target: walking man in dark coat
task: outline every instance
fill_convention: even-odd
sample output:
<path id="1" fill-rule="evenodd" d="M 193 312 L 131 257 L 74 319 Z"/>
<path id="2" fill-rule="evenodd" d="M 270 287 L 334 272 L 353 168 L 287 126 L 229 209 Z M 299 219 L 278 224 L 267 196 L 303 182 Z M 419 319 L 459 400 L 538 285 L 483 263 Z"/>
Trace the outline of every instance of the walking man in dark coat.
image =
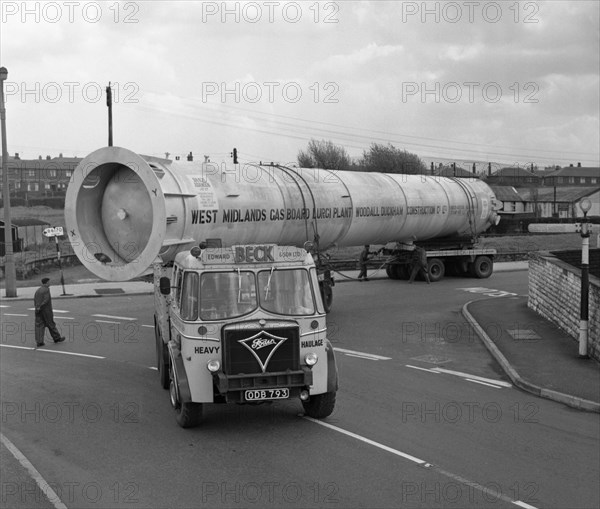
<path id="1" fill-rule="evenodd" d="M 42 285 L 35 293 L 34 297 L 35 315 L 35 339 L 38 347 L 45 345 L 44 340 L 45 330 L 46 326 L 49 329 L 51 336 L 55 343 L 63 342 L 66 338 L 60 335 L 54 322 L 51 296 L 49 288 L 50 284 L 50 278 L 41 279 Z"/>
<path id="2" fill-rule="evenodd" d="M 409 283 L 413 283 L 415 277 L 420 270 L 422 272 L 428 284 L 430 284 L 430 280 L 428 272 L 428 266 L 426 250 L 416 245 L 411 257 L 412 269 L 409 280 Z"/>

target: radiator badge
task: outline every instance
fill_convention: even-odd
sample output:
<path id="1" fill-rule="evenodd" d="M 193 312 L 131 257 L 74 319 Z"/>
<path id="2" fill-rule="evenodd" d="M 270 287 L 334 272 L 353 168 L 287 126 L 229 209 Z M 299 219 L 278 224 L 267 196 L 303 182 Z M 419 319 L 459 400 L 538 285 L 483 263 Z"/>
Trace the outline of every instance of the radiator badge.
<path id="1" fill-rule="evenodd" d="M 263 330 L 250 337 L 237 341 L 244 345 L 255 358 L 261 367 L 263 373 L 266 371 L 268 364 L 275 352 L 288 338 L 273 335 L 266 331 Z"/>

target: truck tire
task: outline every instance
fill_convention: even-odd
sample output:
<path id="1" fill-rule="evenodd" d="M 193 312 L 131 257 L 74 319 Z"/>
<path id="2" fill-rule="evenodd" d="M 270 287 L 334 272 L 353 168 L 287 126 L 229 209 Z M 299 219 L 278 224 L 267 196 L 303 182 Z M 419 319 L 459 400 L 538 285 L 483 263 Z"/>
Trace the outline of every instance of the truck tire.
<path id="1" fill-rule="evenodd" d="M 334 411 L 336 396 L 336 392 L 327 392 L 322 394 L 311 396 L 308 401 L 303 401 L 302 403 L 305 413 L 310 417 L 318 419 L 328 417 Z"/>
<path id="2" fill-rule="evenodd" d="M 181 403 L 179 407 L 175 409 L 176 415 L 176 421 L 181 428 L 190 428 L 198 426 L 201 423 L 203 414 L 203 405 L 200 403 L 186 402 L 188 403 Z"/>
<path id="3" fill-rule="evenodd" d="M 486 256 L 477 256 L 471 267 L 471 272 L 474 277 L 483 279 L 484 278 L 489 278 L 493 272 L 493 261 L 490 257 Z"/>
<path id="4" fill-rule="evenodd" d="M 174 378 L 171 376 L 169 386 L 169 391 L 171 403 L 175 411 L 176 421 L 179 426 L 183 428 L 190 428 L 199 425 L 202 419 L 203 407 L 201 403 L 187 402 L 182 403 L 179 399 L 178 392 L 176 387 Z"/>
<path id="5" fill-rule="evenodd" d="M 161 335 L 159 326 L 155 314 L 154 319 L 157 362 L 157 367 L 159 374 L 160 384 L 163 389 L 168 389 L 170 381 L 168 361 L 168 352 Z"/>
<path id="6" fill-rule="evenodd" d="M 439 258 L 429 258 L 428 261 L 428 269 L 429 277 L 431 282 L 436 282 L 444 278 L 445 272 L 445 266 L 443 261 Z"/>
<path id="7" fill-rule="evenodd" d="M 391 264 L 386 266 L 386 273 L 390 279 L 397 280 L 408 279 L 407 271 L 406 270 L 406 266 L 401 264 Z"/>
<path id="8" fill-rule="evenodd" d="M 322 298 L 324 309 L 327 314 L 331 311 L 333 302 L 333 291 L 330 284 L 325 283 L 320 284 L 320 290 Z"/>

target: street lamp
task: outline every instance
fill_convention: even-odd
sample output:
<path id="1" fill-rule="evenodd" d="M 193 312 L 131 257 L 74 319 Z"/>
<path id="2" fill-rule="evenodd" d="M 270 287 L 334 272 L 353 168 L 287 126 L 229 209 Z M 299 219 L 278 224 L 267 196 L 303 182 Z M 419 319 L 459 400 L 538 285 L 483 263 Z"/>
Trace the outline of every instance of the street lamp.
<path id="1" fill-rule="evenodd" d="M 16 269 L 14 259 L 12 235 L 12 226 L 10 200 L 9 180 L 8 169 L 8 159 L 6 129 L 6 115 L 4 95 L 4 83 L 9 73 L 5 67 L 0 67 L 0 119 L 2 150 L 3 193 L 4 221 L 5 262 L 6 297 L 16 297 Z"/>
<path id="2" fill-rule="evenodd" d="M 580 322 L 579 333 L 579 357 L 584 358 L 588 358 L 588 334 L 589 328 L 588 319 L 589 297 L 589 239 L 590 235 L 587 214 L 592 205 L 591 201 L 587 198 L 578 203 L 583 213 L 583 220 L 581 226 L 582 250 L 581 275 Z"/>

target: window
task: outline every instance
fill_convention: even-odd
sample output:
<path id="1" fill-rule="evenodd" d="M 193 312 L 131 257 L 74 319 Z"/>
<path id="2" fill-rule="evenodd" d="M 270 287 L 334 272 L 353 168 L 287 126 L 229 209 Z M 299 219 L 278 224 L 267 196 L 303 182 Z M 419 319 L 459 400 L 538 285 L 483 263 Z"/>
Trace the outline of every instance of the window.
<path id="1" fill-rule="evenodd" d="M 315 313 L 314 301 L 308 273 L 305 269 L 292 269 L 290 270 L 264 270 L 259 272 L 258 277 L 258 286 L 260 293 L 260 299 L 261 307 L 267 311 L 277 314 L 292 315 L 309 315 Z"/>
<path id="2" fill-rule="evenodd" d="M 200 296 L 200 319 L 205 320 L 217 320 L 238 317 L 250 313 L 258 307 L 254 272 L 246 271 L 212 272 L 203 273 L 201 277 Z"/>
<path id="3" fill-rule="evenodd" d="M 183 280 L 183 285 L 181 295 L 181 317 L 183 320 L 192 321 L 197 319 L 198 313 L 198 297 L 199 299 L 198 282 L 199 278 L 198 273 L 192 272 L 187 272 Z"/>
<path id="4" fill-rule="evenodd" d="M 597 182 L 597 178 L 593 177 L 590 180 L 592 181 L 589 183 L 593 184 L 596 184 Z"/>
<path id="5" fill-rule="evenodd" d="M 35 177 L 36 175 L 35 170 L 28 170 L 28 176 L 31 177 Z"/>

